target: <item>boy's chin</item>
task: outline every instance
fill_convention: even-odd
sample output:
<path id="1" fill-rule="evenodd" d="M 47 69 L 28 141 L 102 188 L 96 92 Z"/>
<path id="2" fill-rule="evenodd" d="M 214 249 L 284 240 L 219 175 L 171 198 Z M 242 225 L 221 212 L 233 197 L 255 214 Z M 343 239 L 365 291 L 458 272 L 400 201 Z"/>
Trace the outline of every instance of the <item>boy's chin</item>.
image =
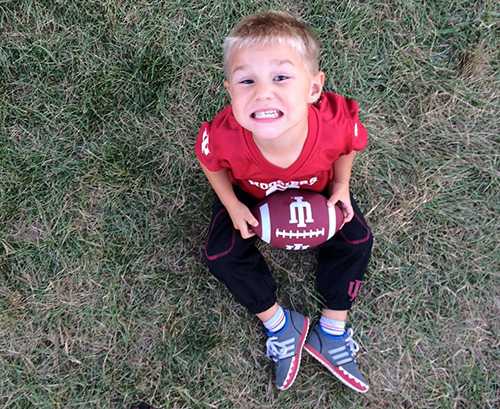
<path id="1" fill-rule="evenodd" d="M 250 131 L 251 132 L 253 137 L 258 140 L 261 141 L 265 142 L 266 141 L 273 141 L 278 139 L 282 134 L 280 133 L 265 133 Z"/>

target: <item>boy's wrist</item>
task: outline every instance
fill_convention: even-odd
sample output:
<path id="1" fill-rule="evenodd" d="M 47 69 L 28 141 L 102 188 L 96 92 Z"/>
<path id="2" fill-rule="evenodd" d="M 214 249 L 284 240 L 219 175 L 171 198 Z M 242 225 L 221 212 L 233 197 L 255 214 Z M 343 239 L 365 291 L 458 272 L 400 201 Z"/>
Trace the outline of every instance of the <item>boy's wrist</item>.
<path id="1" fill-rule="evenodd" d="M 232 197 L 227 197 L 223 202 L 224 207 L 228 210 L 233 208 L 237 206 L 239 203 L 240 202 L 238 198 L 233 193 Z"/>
<path id="2" fill-rule="evenodd" d="M 347 187 L 348 188 L 350 184 L 350 181 L 348 180 L 336 180 L 334 179 L 332 183 L 332 186 L 338 185 L 336 186 L 342 185 Z"/>

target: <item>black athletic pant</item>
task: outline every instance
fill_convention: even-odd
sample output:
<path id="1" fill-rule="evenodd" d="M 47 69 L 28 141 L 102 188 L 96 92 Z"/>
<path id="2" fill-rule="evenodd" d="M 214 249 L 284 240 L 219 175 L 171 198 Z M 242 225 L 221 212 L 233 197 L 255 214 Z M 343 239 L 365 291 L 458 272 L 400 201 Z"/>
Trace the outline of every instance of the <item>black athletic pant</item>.
<path id="1" fill-rule="evenodd" d="M 276 301 L 276 284 L 263 257 L 255 245 L 256 236 L 243 240 L 239 231 L 234 229 L 232 222 L 226 210 L 216 196 L 205 251 L 209 269 L 214 276 L 224 283 L 239 303 L 246 307 L 250 313 L 257 314 L 270 308 Z M 317 248 L 318 266 L 316 274 L 316 282 L 318 290 L 324 299 L 327 308 L 335 310 L 349 310 L 359 291 L 370 256 L 373 240 L 371 232 L 352 196 L 351 201 L 355 213 L 353 219 L 330 239 Z M 250 208 L 258 201 L 239 189 L 235 189 L 238 198 Z"/>

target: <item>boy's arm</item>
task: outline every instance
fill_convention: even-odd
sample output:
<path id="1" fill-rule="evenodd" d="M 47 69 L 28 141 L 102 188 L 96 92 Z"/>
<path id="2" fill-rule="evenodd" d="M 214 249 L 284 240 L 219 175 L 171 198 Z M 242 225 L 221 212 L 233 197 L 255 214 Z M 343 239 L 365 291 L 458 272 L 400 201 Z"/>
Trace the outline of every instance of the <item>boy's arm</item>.
<path id="1" fill-rule="evenodd" d="M 344 215 L 344 223 L 348 223 L 353 217 L 354 213 L 350 199 L 349 187 L 352 167 L 356 151 L 352 150 L 349 154 L 340 156 L 334 164 L 334 178 L 331 196 L 328 201 L 328 206 L 334 206 L 338 201 L 339 203 Z"/>
<path id="2" fill-rule="evenodd" d="M 248 224 L 252 226 L 257 226 L 258 222 L 247 207 L 235 195 L 234 190 L 226 169 L 222 169 L 214 172 L 207 169 L 204 165 L 200 163 L 203 171 L 219 199 L 228 212 L 233 223 L 234 228 L 240 231 L 241 235 L 244 239 L 254 236 L 255 234 L 249 229 Z"/>

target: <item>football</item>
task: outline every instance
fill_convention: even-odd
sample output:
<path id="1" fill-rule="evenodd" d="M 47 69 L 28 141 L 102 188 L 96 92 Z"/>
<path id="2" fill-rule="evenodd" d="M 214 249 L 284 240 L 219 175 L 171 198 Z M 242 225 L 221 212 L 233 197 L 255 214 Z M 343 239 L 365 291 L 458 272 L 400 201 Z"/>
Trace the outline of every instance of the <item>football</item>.
<path id="1" fill-rule="evenodd" d="M 343 222 L 343 213 L 339 206 L 327 207 L 327 200 L 322 194 L 309 191 L 288 189 L 284 191 L 273 193 L 251 209 L 253 214 L 259 222 L 258 226 L 252 228 L 256 235 L 273 247 L 291 250 L 303 250 L 315 247 L 330 239 L 340 228 Z"/>

